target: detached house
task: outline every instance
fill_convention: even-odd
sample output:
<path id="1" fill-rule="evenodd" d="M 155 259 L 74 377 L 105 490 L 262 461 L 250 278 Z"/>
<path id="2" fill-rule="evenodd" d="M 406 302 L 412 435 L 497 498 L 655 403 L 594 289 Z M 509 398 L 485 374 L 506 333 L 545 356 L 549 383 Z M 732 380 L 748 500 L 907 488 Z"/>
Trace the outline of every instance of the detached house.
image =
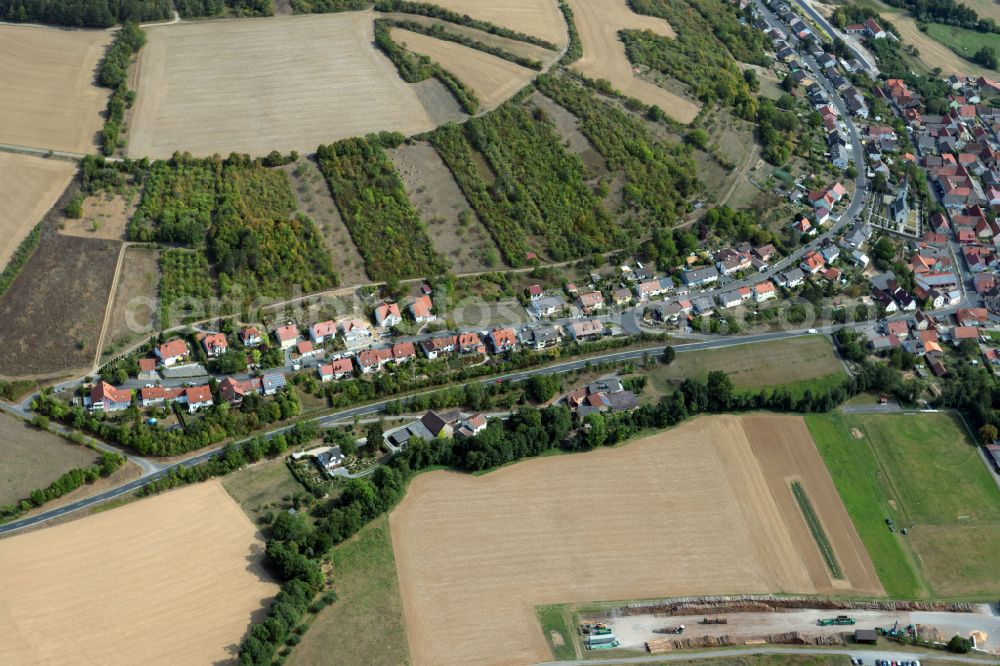
<path id="1" fill-rule="evenodd" d="M 154 351 L 163 366 L 169 367 L 180 361 L 190 353 L 189 347 L 185 341 L 178 338 L 175 338 L 155 347 Z"/>
<path id="2" fill-rule="evenodd" d="M 331 340 L 336 336 L 337 330 L 337 326 L 335 322 L 331 320 L 327 320 L 312 325 L 309 330 L 310 339 L 314 345 L 321 345 Z"/>
<path id="3" fill-rule="evenodd" d="M 371 331 L 369 330 L 367 322 L 359 319 L 349 319 L 340 324 L 341 333 L 348 347 L 356 347 L 360 345 L 367 344 L 371 338 Z"/>
<path id="4" fill-rule="evenodd" d="M 590 313 L 603 308 L 605 303 L 603 293 L 599 291 L 580 294 L 577 300 L 577 304 L 584 313 Z"/>
<path id="5" fill-rule="evenodd" d="M 187 404 L 188 412 L 193 414 L 200 409 L 210 407 L 214 405 L 214 400 L 210 389 L 208 385 L 193 387 L 189 387 L 185 389 L 185 396 Z"/>
<path id="6" fill-rule="evenodd" d="M 410 311 L 414 319 L 418 323 L 426 323 L 435 320 L 436 316 L 432 312 L 433 305 L 430 297 L 426 295 L 422 295 L 416 299 L 410 306 Z"/>
<path id="7" fill-rule="evenodd" d="M 391 348 L 393 359 L 396 363 L 406 362 L 416 358 L 416 349 L 414 343 L 410 342 L 395 343 Z"/>
<path id="8" fill-rule="evenodd" d="M 385 348 L 380 349 L 369 349 L 359 352 L 356 358 L 357 364 L 362 374 L 367 374 L 379 370 L 388 362 L 393 358 L 391 349 Z"/>
<path id="9" fill-rule="evenodd" d="M 222 333 L 198 333 L 197 338 L 208 357 L 213 358 L 223 355 L 228 349 L 228 342 L 226 336 Z"/>
<path id="10" fill-rule="evenodd" d="M 322 364 L 318 366 L 318 372 L 321 382 L 327 382 L 333 380 L 338 380 L 345 377 L 350 377 L 353 373 L 353 364 L 350 358 L 342 358 L 333 361 L 327 364 Z"/>
<path id="11" fill-rule="evenodd" d="M 512 350 L 517 346 L 517 337 L 515 331 L 510 328 L 495 328 L 490 333 L 490 342 L 495 352 L 500 353 Z"/>
<path id="12" fill-rule="evenodd" d="M 469 354 L 471 353 L 486 354 L 486 347 L 479 335 L 474 332 L 467 332 L 458 334 L 458 349 L 460 354 Z"/>
<path id="13" fill-rule="evenodd" d="M 375 308 L 374 314 L 376 325 L 381 328 L 389 328 L 398 325 L 402 320 L 398 304 L 394 303 L 383 303 Z"/>
<path id="14" fill-rule="evenodd" d="M 236 380 L 231 377 L 225 377 L 219 384 L 220 397 L 227 402 L 236 405 L 240 404 L 245 396 L 251 394 L 259 394 L 262 389 L 260 378 L 253 378 L 246 380 Z"/>
<path id="15" fill-rule="evenodd" d="M 259 330 L 255 327 L 245 327 L 240 332 L 240 340 L 245 347 L 255 347 L 263 343 L 263 338 Z"/>
<path id="16" fill-rule="evenodd" d="M 289 349 L 295 345 L 299 336 L 299 331 L 296 325 L 288 324 L 275 329 L 273 334 L 278 344 L 281 349 Z M 314 338 L 314 343 L 318 343 Z"/>
<path id="17" fill-rule="evenodd" d="M 100 381 L 91 388 L 90 401 L 90 409 L 95 412 L 100 411 L 106 413 L 110 413 L 124 410 L 129 408 L 132 400 L 132 391 L 125 389 L 118 389 L 104 381 Z"/>
<path id="18" fill-rule="evenodd" d="M 449 354 L 455 351 L 457 338 L 454 336 L 441 336 L 422 341 L 420 345 L 423 352 L 428 359 L 433 360 L 437 359 L 440 354 Z"/>

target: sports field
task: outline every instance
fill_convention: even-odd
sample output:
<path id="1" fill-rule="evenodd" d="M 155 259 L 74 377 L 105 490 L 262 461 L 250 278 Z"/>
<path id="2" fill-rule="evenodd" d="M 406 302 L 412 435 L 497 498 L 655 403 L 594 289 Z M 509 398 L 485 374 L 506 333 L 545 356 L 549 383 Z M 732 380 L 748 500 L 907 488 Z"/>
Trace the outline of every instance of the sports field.
<path id="1" fill-rule="evenodd" d="M 71 181 L 77 169 L 74 163 L 67 161 L 47 159 L 32 156 L 0 153 L 0 202 L 4 202 L 0 210 L 0 272 L 4 268 L 17 247 L 59 198 Z M 4 102 L 0 94 L 0 106 Z"/>
<path id="2" fill-rule="evenodd" d="M 187 150 L 196 155 L 227 154 L 233 150 L 262 156 L 272 150 L 313 152 L 319 144 L 382 130 L 416 133 L 433 127 L 413 88 L 402 81 L 390 61 L 373 47 L 372 12 L 349 13 L 184 23 L 148 28 L 148 42 L 140 54 L 138 93 L 128 144 L 129 156 L 168 157 L 176 150 Z"/>
<path id="3" fill-rule="evenodd" d="M 0 636 L 0 663 L 21 665 L 62 663 L 119 664 L 205 664 L 233 662 L 238 645 L 251 622 L 259 617 L 278 588 L 263 573 L 259 564 L 263 546 L 254 527 L 217 481 L 209 481 L 57 526 L 0 540 Z"/>
<path id="4" fill-rule="evenodd" d="M 1000 566 L 1000 493 L 957 417 L 944 413 L 932 414 L 887 415 L 883 414 L 809 416 L 807 421 L 845 503 L 863 539 L 889 595 L 901 597 L 946 597 L 992 598 L 1000 592 L 1000 581 L 995 574 Z M 908 528 L 907 536 L 889 531 L 884 519 L 892 517 L 898 528 Z"/>
<path id="5" fill-rule="evenodd" d="M 569 0 L 583 48 L 583 56 L 571 66 L 589 78 L 607 80 L 626 95 L 650 105 L 656 104 L 669 116 L 682 123 L 689 123 L 698 115 L 699 107 L 696 103 L 636 77 L 626 56 L 624 47 L 617 34 L 622 29 L 649 30 L 665 37 L 675 37 L 674 30 L 665 19 L 635 14 L 629 9 L 624 0 Z"/>
<path id="6" fill-rule="evenodd" d="M 800 421 L 794 417 L 705 417 L 624 446 L 577 455 L 532 459 L 479 477 L 436 471 L 417 477 L 390 519 L 412 660 L 416 664 L 509 664 L 545 661 L 549 651 L 534 614 L 536 605 L 708 593 L 792 592 L 873 595 L 883 592 L 823 469 L 823 464 Z M 842 584 L 831 582 L 822 558 L 784 480 L 798 478 L 809 493 L 848 577 Z"/>
<path id="7" fill-rule="evenodd" d="M 95 144 L 95 139 L 103 124 L 101 113 L 106 106 L 109 90 L 94 85 L 94 76 L 97 65 L 112 37 L 112 31 L 96 30 L 78 30 L 2 24 L 0 32 L 0 143 L 63 151 L 85 153 Z"/>

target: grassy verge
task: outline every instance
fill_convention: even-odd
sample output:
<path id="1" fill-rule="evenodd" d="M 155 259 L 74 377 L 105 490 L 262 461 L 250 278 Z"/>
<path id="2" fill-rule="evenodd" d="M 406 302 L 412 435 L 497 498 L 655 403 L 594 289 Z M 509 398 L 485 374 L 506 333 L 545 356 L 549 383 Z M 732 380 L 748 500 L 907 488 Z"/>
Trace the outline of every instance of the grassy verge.
<path id="1" fill-rule="evenodd" d="M 862 441 L 853 438 L 846 424 L 837 414 L 807 415 L 805 419 L 814 440 L 830 472 L 839 494 L 870 556 L 881 583 L 890 597 L 906 599 L 926 596 L 926 590 L 915 572 L 909 556 L 902 547 L 896 535 L 887 530 L 884 519 L 889 516 L 888 498 L 882 489 L 878 464 L 870 447 Z"/>
<path id="2" fill-rule="evenodd" d="M 930 37 L 946 46 L 965 59 L 974 62 L 974 56 L 981 48 L 989 46 L 996 50 L 998 46 L 998 38 L 996 34 L 990 33 L 983 33 L 958 27 L 934 23 L 929 23 L 926 32 Z"/>
<path id="3" fill-rule="evenodd" d="M 349 664 L 365 664 L 369 666 L 397 666 L 410 663 L 400 593 L 387 516 L 382 516 L 365 527 L 353 538 L 330 550 L 332 573 L 337 600 L 319 613 L 297 647 L 292 652 L 287 663 L 293 665 L 332 663 Z"/>
<path id="4" fill-rule="evenodd" d="M 843 572 L 835 556 L 829 540 L 822 527 L 813 507 L 802 486 L 799 482 L 792 482 L 791 487 L 794 496 L 825 561 L 828 568 L 835 579 L 844 579 Z"/>
<path id="5" fill-rule="evenodd" d="M 555 660 L 571 660 L 576 659 L 576 651 L 574 645 L 574 635 L 567 618 L 567 607 L 558 605 L 547 605 L 536 608 L 536 613 L 541 624 L 543 633 Z"/>

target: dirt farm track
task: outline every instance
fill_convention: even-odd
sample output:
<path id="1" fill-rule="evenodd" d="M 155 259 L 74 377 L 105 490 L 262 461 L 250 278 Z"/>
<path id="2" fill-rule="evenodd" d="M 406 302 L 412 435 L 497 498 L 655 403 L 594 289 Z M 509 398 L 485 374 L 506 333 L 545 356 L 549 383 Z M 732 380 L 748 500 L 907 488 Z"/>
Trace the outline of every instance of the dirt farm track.
<path id="1" fill-rule="evenodd" d="M 413 664 L 519 664 L 545 661 L 550 655 L 533 611 L 536 605 L 696 594 L 771 592 L 879 595 L 884 593 L 801 418 L 755 415 L 704 417 L 622 447 L 583 454 L 533 459 L 478 477 L 437 471 L 419 476 L 390 518 Z M 786 481 L 799 480 L 808 493 L 845 572 L 846 581 L 832 581 Z"/>
<path id="2" fill-rule="evenodd" d="M 22 666 L 37 664 L 211 664 L 231 661 L 249 624 L 277 591 L 277 585 L 263 578 L 258 564 L 263 547 L 254 526 L 217 480 L 188 487 L 68 523 L 0 540 L 0 663 Z"/>

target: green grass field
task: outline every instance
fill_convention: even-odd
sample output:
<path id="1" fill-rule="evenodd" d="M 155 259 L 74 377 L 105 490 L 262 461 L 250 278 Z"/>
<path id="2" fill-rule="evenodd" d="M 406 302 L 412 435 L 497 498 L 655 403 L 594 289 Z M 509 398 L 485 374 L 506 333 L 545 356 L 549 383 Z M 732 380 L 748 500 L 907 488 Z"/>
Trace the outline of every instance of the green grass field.
<path id="1" fill-rule="evenodd" d="M 291 666 L 312 666 L 318 664 L 364 664 L 368 666 L 398 666 L 410 663 L 401 599 L 387 515 L 382 516 L 365 527 L 353 538 L 330 550 L 334 588 L 338 596 L 337 601 L 320 612 L 286 662 Z"/>
<path id="2" fill-rule="evenodd" d="M 298 493 L 305 493 L 306 489 L 292 476 L 282 458 L 270 461 L 262 462 L 245 468 L 224 477 L 222 482 L 225 489 L 240 505 L 255 524 L 263 514 L 269 511 L 275 512 L 291 505 L 283 498 Z"/>
<path id="3" fill-rule="evenodd" d="M 838 385 L 846 376 L 840 361 L 836 356 L 831 342 L 823 336 L 813 335 L 777 341 L 733 346 L 721 349 L 678 353 L 671 365 L 658 365 L 649 372 L 651 386 L 659 393 L 666 393 L 672 381 L 680 381 L 688 377 L 706 377 L 709 371 L 722 370 L 728 373 L 737 389 L 753 389 L 765 387 L 785 387 L 796 397 L 807 388 L 817 391 Z"/>
<path id="4" fill-rule="evenodd" d="M 927 27 L 927 33 L 930 37 L 943 44 L 954 51 L 959 55 L 971 61 L 978 50 L 985 46 L 992 46 L 995 51 L 1000 49 L 1000 37 L 992 33 L 987 33 L 934 23 L 929 23 Z"/>
<path id="5" fill-rule="evenodd" d="M 544 634 L 555 659 L 560 660 L 571 660 L 576 659 L 576 652 L 574 646 L 574 635 L 567 617 L 569 611 L 565 606 L 555 605 L 536 607 L 536 612 Z"/>
<path id="6" fill-rule="evenodd" d="M 991 598 L 1000 592 L 1000 578 L 995 574 L 1000 567 L 1000 494 L 960 422 L 953 414 L 888 415 L 884 414 L 807 416 L 807 423 L 888 594 L 894 597 Z M 891 516 L 899 528 L 908 527 L 908 536 L 891 533 L 884 521 Z"/>

